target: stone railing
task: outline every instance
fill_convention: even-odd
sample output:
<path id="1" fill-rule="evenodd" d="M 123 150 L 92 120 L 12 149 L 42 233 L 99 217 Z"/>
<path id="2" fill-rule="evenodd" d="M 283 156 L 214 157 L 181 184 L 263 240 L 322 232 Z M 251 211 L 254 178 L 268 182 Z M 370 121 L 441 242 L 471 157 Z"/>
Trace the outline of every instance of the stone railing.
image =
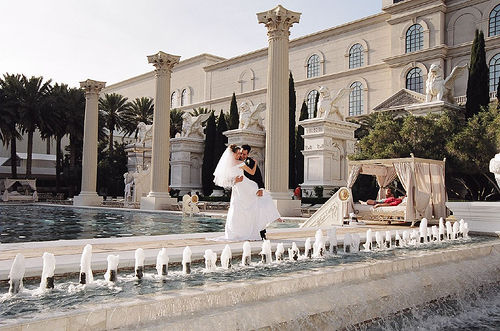
<path id="1" fill-rule="evenodd" d="M 455 100 L 456 104 L 461 105 L 465 105 L 467 100 L 467 99 L 466 95 L 462 95 L 464 96 L 459 96 L 455 97 Z M 497 96 L 496 95 L 496 91 L 494 91 L 489 93 L 490 97 L 490 102 L 493 101 L 495 101 Z"/>

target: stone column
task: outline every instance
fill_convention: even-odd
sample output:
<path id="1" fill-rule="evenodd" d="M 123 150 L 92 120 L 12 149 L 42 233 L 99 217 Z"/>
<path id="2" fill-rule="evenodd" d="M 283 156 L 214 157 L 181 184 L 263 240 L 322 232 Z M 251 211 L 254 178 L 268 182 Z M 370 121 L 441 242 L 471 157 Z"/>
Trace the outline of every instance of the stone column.
<path id="1" fill-rule="evenodd" d="M 180 57 L 164 53 L 160 51 L 156 54 L 148 56 L 148 62 L 155 66 L 156 91 L 155 98 L 155 103 L 153 119 L 153 129 L 151 171 L 151 190 L 147 197 L 141 198 L 141 209 L 157 210 L 173 204 L 177 204 L 177 199 L 171 198 L 168 192 L 169 182 L 170 131 L 170 84 L 172 68 L 179 62 Z"/>
<path id="2" fill-rule="evenodd" d="M 79 195 L 74 197 L 73 204 L 76 206 L 99 206 L 102 202 L 102 197 L 98 196 L 96 192 L 97 172 L 98 118 L 98 108 L 99 92 L 104 88 L 106 83 L 88 79 L 80 83 L 80 87 L 85 90 L 86 103 L 85 107 L 84 130 L 82 168 L 82 172 L 81 191 Z"/>
<path id="3" fill-rule="evenodd" d="M 288 142 L 289 104 L 288 82 L 289 72 L 289 30 L 293 23 L 298 23 L 301 14 L 290 11 L 279 5 L 273 9 L 257 14 L 258 22 L 265 24 L 268 30 L 268 39 L 269 43 L 268 54 L 267 95 L 266 103 L 267 107 L 265 124 L 266 130 L 266 142 L 265 187 L 271 194 L 282 216 L 300 215 L 300 201 L 292 201 L 288 188 Z"/>

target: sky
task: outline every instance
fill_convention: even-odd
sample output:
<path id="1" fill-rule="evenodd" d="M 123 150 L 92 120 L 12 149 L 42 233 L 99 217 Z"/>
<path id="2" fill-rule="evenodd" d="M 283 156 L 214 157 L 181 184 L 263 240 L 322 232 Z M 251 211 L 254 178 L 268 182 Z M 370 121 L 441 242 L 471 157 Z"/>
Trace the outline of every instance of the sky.
<path id="1" fill-rule="evenodd" d="M 105 82 L 109 85 L 154 70 L 145 57 L 160 51 L 181 56 L 181 61 L 203 53 L 229 58 L 267 47 L 267 30 L 263 24 L 258 24 L 256 14 L 274 8 L 278 3 L 290 10 L 302 13 L 300 22 L 291 27 L 290 40 L 382 12 L 382 0 L 284 0 L 280 1 L 262 0 L 56 0 L 0 0 L 0 74 L 9 73 L 42 76 L 55 82 L 68 84 L 73 87 L 79 86 L 79 82 L 89 78 Z"/>

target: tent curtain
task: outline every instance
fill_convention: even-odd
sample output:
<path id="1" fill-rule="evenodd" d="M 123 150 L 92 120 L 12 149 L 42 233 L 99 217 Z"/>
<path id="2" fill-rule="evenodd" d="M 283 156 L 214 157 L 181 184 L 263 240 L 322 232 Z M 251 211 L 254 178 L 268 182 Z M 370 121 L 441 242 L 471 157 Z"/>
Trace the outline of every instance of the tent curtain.
<path id="1" fill-rule="evenodd" d="M 406 216 L 407 220 L 415 220 L 414 195 L 414 185 L 413 171 L 411 162 L 400 162 L 398 163 L 394 163 L 394 168 L 399 179 L 405 190 L 407 195 Z"/>
<path id="2" fill-rule="evenodd" d="M 415 163 L 415 172 L 416 186 L 415 193 L 416 209 L 420 217 L 424 217 L 428 219 L 432 219 L 432 202 L 431 198 L 432 194 L 432 189 L 430 169 L 430 165 L 427 163 Z"/>
<path id="3" fill-rule="evenodd" d="M 396 171 L 393 166 L 389 168 L 387 168 L 387 171 L 385 176 L 379 175 L 376 176 L 377 184 L 379 185 L 379 189 L 377 197 L 377 200 L 381 200 L 386 198 L 386 191 L 383 189 L 386 188 L 397 176 Z"/>
<path id="4" fill-rule="evenodd" d="M 447 197 L 446 199 L 445 177 L 445 170 L 444 166 L 437 164 L 430 164 L 430 172 L 432 188 L 432 202 L 433 213 L 435 218 L 446 217 L 447 215 L 445 202 L 446 203 Z"/>
<path id="5" fill-rule="evenodd" d="M 359 174 L 361 170 L 361 165 L 356 164 L 352 166 L 352 167 L 347 180 L 347 184 L 346 185 L 350 190 L 356 181 Z"/>

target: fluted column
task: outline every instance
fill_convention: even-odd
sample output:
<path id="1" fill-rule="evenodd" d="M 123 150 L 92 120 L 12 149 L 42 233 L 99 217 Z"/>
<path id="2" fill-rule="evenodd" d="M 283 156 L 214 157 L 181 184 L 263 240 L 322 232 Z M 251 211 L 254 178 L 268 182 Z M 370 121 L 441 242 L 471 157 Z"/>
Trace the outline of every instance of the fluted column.
<path id="1" fill-rule="evenodd" d="M 287 200 L 291 198 L 288 192 L 288 182 L 289 108 L 288 82 L 289 72 L 289 30 L 292 25 L 299 22 L 300 13 L 290 11 L 280 5 L 268 11 L 257 14 L 258 22 L 264 24 L 268 30 L 268 39 L 269 43 L 268 54 L 267 97 L 266 102 L 267 106 L 265 123 L 266 127 L 265 186 L 275 200 Z M 278 208 L 283 216 L 290 213 Z"/>
<path id="2" fill-rule="evenodd" d="M 88 79 L 80 83 L 80 87 L 85 91 L 86 103 L 85 107 L 84 130 L 83 148 L 82 169 L 81 191 L 79 195 L 74 198 L 74 205 L 81 206 L 96 206 L 101 204 L 103 198 L 98 196 L 96 192 L 97 170 L 98 122 L 98 107 L 99 93 L 105 86 L 105 82 L 101 82 Z"/>
<path id="3" fill-rule="evenodd" d="M 152 64 L 155 68 L 156 91 L 155 98 L 155 103 L 153 119 L 152 154 L 151 165 L 151 190 L 147 197 L 141 198 L 141 209 L 161 209 L 167 205 L 174 204 L 178 200 L 170 198 L 168 191 L 169 181 L 170 132 L 170 85 L 172 69 L 179 61 L 180 57 L 168 54 L 160 51 L 156 54 L 148 56 L 148 62 Z"/>

